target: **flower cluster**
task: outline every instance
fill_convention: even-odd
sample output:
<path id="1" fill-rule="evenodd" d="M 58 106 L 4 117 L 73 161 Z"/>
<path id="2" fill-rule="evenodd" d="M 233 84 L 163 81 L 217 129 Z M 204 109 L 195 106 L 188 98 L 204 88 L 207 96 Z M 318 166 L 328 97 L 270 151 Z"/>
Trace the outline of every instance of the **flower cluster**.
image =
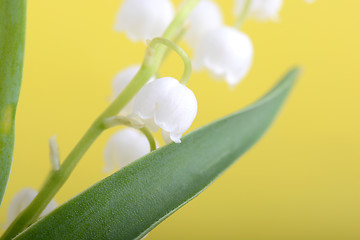
<path id="1" fill-rule="evenodd" d="M 122 102 L 118 106 L 110 105 L 95 123 L 96 130 L 107 128 L 121 124 L 128 127 L 117 132 L 109 139 L 104 152 L 105 166 L 104 171 L 110 172 L 117 168 L 122 168 L 155 149 L 158 146 L 151 133 L 160 130 L 165 143 L 181 143 L 181 137 L 191 126 L 197 114 L 197 100 L 193 92 L 186 86 L 193 66 L 195 70 L 207 70 L 216 79 L 226 80 L 227 84 L 233 87 L 239 83 L 248 73 L 251 67 L 254 53 L 253 45 L 249 36 L 239 29 L 246 18 L 256 19 L 260 21 L 277 20 L 284 0 L 235 0 L 235 12 L 237 19 L 233 26 L 225 25 L 220 7 L 213 0 L 200 0 L 188 17 L 187 22 L 181 29 L 177 29 L 177 36 L 168 39 L 164 33 L 172 21 L 180 25 L 181 21 L 173 21 L 175 14 L 175 8 L 170 0 L 124 0 L 116 18 L 115 30 L 126 33 L 129 38 L 134 41 L 149 41 L 147 55 L 142 65 L 136 65 L 128 67 L 117 74 L 113 82 L 113 101 Z M 136 78 L 144 65 L 153 58 L 152 54 L 156 49 L 153 44 L 162 44 L 176 52 L 184 62 L 185 68 L 183 76 L 180 81 L 169 76 L 159 78 L 155 77 L 158 73 L 149 73 L 137 87 L 130 86 Z M 25 188 L 14 196 L 8 210 L 8 225 L 17 226 L 16 217 L 28 206 L 36 206 L 36 204 L 30 204 L 34 199 L 38 201 L 41 197 L 36 198 L 38 192 L 29 188 Z M 58 147 L 54 136 L 50 141 L 50 157 L 53 174 L 61 170 Z M 192 63 L 187 55 L 176 43 L 183 38 L 193 52 Z M 35 216 L 43 217 L 58 206 L 54 200 L 50 201 L 41 213 Z M 166 51 L 160 57 L 162 61 L 166 55 Z M 304 0 L 310 4 L 315 0 Z M 72 164 L 68 165 L 67 170 L 71 170 Z M 113 116 L 121 109 L 118 116 Z M 165 37 L 159 38 L 163 33 Z M 68 158 L 73 161 L 79 160 Z M 196 4 L 196 0 L 191 1 Z"/>
<path id="2" fill-rule="evenodd" d="M 240 29 L 244 19 L 250 18 L 262 21 L 278 19 L 278 14 L 283 4 L 283 0 L 235 0 L 235 12 L 238 17 L 234 26 L 225 25 L 222 12 L 218 5 L 213 0 L 201 0 L 188 17 L 187 22 L 174 41 L 178 41 L 182 38 L 193 51 L 192 65 L 196 71 L 207 70 L 216 80 L 223 79 L 234 88 L 248 73 L 251 67 L 254 53 L 253 44 L 249 36 Z M 154 132 L 160 128 L 165 143 L 173 142 L 180 143 L 181 136 L 189 129 L 197 114 L 197 101 L 193 92 L 183 84 L 171 77 L 156 78 L 152 77 L 148 82 L 122 110 L 120 114 L 132 119 L 136 119 L 142 122 L 144 126 Z M 174 17 L 174 6 L 170 0 L 125 0 L 122 5 L 116 17 L 115 30 L 123 32 L 133 41 L 145 41 L 162 35 Z M 145 137 L 135 130 L 126 129 L 116 133 L 107 144 L 105 152 L 106 170 L 111 170 L 116 165 L 122 167 L 151 151 Z M 132 80 L 140 69 L 140 64 L 123 69 L 115 78 L 113 84 L 114 99 L 123 92 L 126 87 Z"/>

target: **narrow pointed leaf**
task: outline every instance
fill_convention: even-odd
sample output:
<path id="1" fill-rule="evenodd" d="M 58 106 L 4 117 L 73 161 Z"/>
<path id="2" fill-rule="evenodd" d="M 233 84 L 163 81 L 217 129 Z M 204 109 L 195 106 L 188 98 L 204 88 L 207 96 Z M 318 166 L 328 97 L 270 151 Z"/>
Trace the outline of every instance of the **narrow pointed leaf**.
<path id="1" fill-rule="evenodd" d="M 25 31 L 26 0 L 0 0 L 0 206 L 2 201 L 6 188 L 9 177 L 12 162 L 14 145 L 14 125 L 16 109 L 19 95 L 22 77 L 24 53 Z"/>
<path id="2" fill-rule="evenodd" d="M 264 133 L 272 123 L 293 85 L 297 76 L 298 70 L 294 69 L 286 75 L 282 81 L 265 96 L 254 104 L 243 110 L 216 121 L 189 134 L 183 138 L 181 144 L 170 144 L 142 158 L 120 171 L 101 181 L 65 204 L 43 219 L 33 225 L 20 235 L 16 239 L 139 239 L 162 221 L 201 192 L 253 145 Z"/>

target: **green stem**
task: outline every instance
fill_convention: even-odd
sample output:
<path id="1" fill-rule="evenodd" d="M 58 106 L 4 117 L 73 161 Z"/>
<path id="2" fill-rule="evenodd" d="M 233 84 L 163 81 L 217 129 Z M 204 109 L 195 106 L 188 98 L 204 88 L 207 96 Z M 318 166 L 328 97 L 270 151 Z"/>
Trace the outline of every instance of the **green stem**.
<path id="1" fill-rule="evenodd" d="M 123 125 L 134 128 L 139 129 L 145 126 L 144 125 L 141 121 L 140 121 L 136 119 L 125 117 L 127 116 L 121 116 L 117 115 L 117 116 L 112 117 L 104 120 L 104 127 L 107 128 L 111 128 L 117 126 Z"/>
<path id="2" fill-rule="evenodd" d="M 155 38 L 150 42 L 149 47 L 155 49 L 160 44 L 162 44 L 166 46 L 170 49 L 174 50 L 182 59 L 184 63 L 184 71 L 180 81 L 182 84 L 186 85 L 190 78 L 192 70 L 192 66 L 191 61 L 186 52 L 175 43 L 167 39 L 163 38 L 159 37 L 161 38 Z"/>
<path id="3" fill-rule="evenodd" d="M 241 12 L 238 16 L 235 22 L 234 27 L 238 29 L 240 29 L 240 28 L 242 25 L 247 16 L 250 9 L 251 4 L 252 0 L 246 0 L 246 3 L 245 1 L 244 6 Z"/>
<path id="4" fill-rule="evenodd" d="M 151 150 L 152 151 L 156 150 L 156 143 L 154 138 L 148 128 L 144 127 L 144 124 L 134 119 L 129 118 L 124 116 L 114 116 L 104 121 L 104 125 L 106 128 L 110 128 L 123 125 L 129 127 L 137 129 L 143 133 L 147 139 L 149 143 Z"/>
<path id="5" fill-rule="evenodd" d="M 21 232 L 31 224 L 36 221 L 41 213 L 66 181 L 82 157 L 97 138 L 104 131 L 104 120 L 119 113 L 122 109 L 135 95 L 148 80 L 155 74 L 159 67 L 164 54 L 165 54 L 166 48 L 160 46 L 154 51 L 148 48 L 144 61 L 139 71 L 133 79 L 123 91 L 101 115 L 96 119 L 65 160 L 58 171 L 52 171 L 49 177 L 38 194 L 25 210 L 21 212 L 17 218 L 10 225 L 1 238 L 1 240 L 7 239 L 11 239 Z M 163 38 L 172 39 L 183 25 L 185 20 L 192 10 L 200 0 L 188 0 L 183 6 L 178 13 L 163 35 Z"/>
<path id="6" fill-rule="evenodd" d="M 185 26 L 181 28 L 181 29 L 172 40 L 173 42 L 177 44 L 185 34 L 188 28 Z M 171 51 L 171 49 L 169 48 L 167 48 L 166 52 L 163 57 L 162 62 L 166 61 L 165 60 L 169 55 Z M 159 76 L 159 74 L 158 72 L 156 78 L 159 78 L 161 78 L 157 76 Z"/>
<path id="7" fill-rule="evenodd" d="M 148 128 L 144 127 L 139 129 L 146 137 L 149 142 L 150 146 L 150 150 L 151 152 L 155 150 L 156 150 L 156 144 L 155 140 L 153 136 L 149 130 Z"/>
<path id="8" fill-rule="evenodd" d="M 188 28 L 189 27 L 185 26 L 183 27 L 182 27 L 175 37 L 174 37 L 172 41 L 176 43 L 178 43 L 186 33 L 188 29 Z"/>

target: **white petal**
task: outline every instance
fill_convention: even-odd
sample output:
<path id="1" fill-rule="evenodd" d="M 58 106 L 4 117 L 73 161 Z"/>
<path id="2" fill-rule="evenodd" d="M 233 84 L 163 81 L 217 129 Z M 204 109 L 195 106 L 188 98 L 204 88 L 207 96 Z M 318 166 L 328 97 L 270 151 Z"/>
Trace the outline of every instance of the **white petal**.
<path id="1" fill-rule="evenodd" d="M 9 224 L 27 207 L 32 201 L 36 196 L 38 192 L 30 188 L 24 188 L 15 195 L 11 201 L 8 210 L 8 216 L 7 214 L 8 220 L 8 224 Z M 44 210 L 40 216 L 44 216 L 54 210 L 57 206 L 56 202 L 53 199 Z"/>
<path id="2" fill-rule="evenodd" d="M 130 128 L 126 128 L 119 131 L 110 138 L 105 148 L 104 154 L 105 166 L 104 171 L 109 172 L 113 171 L 118 168 L 122 168 L 145 155 L 150 152 L 150 146 L 148 141 L 146 137 L 142 133 L 137 130 Z"/>
<path id="3" fill-rule="evenodd" d="M 173 19 L 174 15 L 174 9 L 171 1 L 167 0 L 125 0 L 117 16 L 116 20 L 115 29 L 118 31 L 125 31 L 129 38 L 134 41 L 139 41 L 149 39 L 156 37 L 161 36 L 164 31 Z"/>
<path id="4" fill-rule="evenodd" d="M 166 131 L 171 132 L 175 132 L 180 135 L 188 129 L 191 125 L 197 113 L 197 103 L 196 98 L 193 92 L 185 86 L 181 84 L 176 80 L 172 78 L 163 78 L 160 80 L 168 82 L 172 81 L 173 85 L 165 95 L 165 93 L 161 94 L 159 99 L 158 110 L 155 115 L 154 118 L 156 124 Z"/>
<path id="5" fill-rule="evenodd" d="M 195 69 L 199 70 L 205 68 L 213 75 L 220 78 L 225 78 L 229 85 L 233 86 L 241 81 L 249 71 L 252 64 L 253 52 L 253 46 L 249 37 L 245 34 L 231 27 L 220 27 L 215 30 L 210 32 L 202 39 L 201 43 L 197 49 L 195 49 L 195 53 L 193 63 Z"/>
<path id="6" fill-rule="evenodd" d="M 197 5 L 188 18 L 189 22 L 189 27 L 184 37 L 188 44 L 194 48 L 196 48 L 200 41 L 204 36 L 208 32 L 217 28 L 221 26 L 223 22 L 221 11 L 219 7 L 215 2 L 208 0 L 203 0 Z"/>
<path id="7" fill-rule="evenodd" d="M 279 11 L 281 10 L 283 4 L 283 0 L 251 0 L 251 4 L 248 13 L 249 18 L 251 18 L 263 21 L 268 20 L 277 20 Z M 235 10 L 236 14 L 240 14 L 241 13 L 244 7 L 247 0 L 236 0 L 236 5 Z"/>
<path id="8" fill-rule="evenodd" d="M 182 135 L 182 133 L 171 132 L 170 134 L 170 138 L 173 142 L 177 143 L 181 143 L 181 140 L 180 139 Z"/>
<path id="9" fill-rule="evenodd" d="M 168 77 L 157 79 L 143 87 L 138 94 L 135 100 L 134 109 L 134 113 L 143 119 L 153 119 L 156 125 L 160 127 L 163 130 L 170 133 L 170 138 L 176 142 L 180 142 L 180 137 L 191 125 L 197 114 L 197 103 L 196 98 L 192 91 L 185 86 L 179 83 L 176 79 Z"/>

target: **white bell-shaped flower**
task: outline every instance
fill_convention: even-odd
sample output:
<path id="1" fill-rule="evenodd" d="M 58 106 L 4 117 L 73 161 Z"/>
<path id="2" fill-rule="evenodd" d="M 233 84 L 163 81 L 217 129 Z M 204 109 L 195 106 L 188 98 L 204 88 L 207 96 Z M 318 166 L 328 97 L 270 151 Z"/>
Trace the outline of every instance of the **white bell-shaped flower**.
<path id="1" fill-rule="evenodd" d="M 15 195 L 11 201 L 8 210 L 7 216 L 8 220 L 8 224 L 9 224 L 27 207 L 32 201 L 38 193 L 38 192 L 30 188 L 24 188 Z M 57 205 L 55 201 L 53 199 L 44 210 L 41 214 L 40 217 L 42 217 L 46 215 L 55 209 L 56 209 Z"/>
<path id="2" fill-rule="evenodd" d="M 139 131 L 135 129 L 131 128 L 126 128 L 119 131 L 112 136 L 109 140 L 105 148 L 104 155 L 105 165 L 104 172 L 110 172 L 115 170 L 126 166 L 136 160 L 149 153 L 150 151 L 150 145 L 146 137 Z"/>
<path id="3" fill-rule="evenodd" d="M 253 46 L 251 40 L 246 34 L 239 31 L 234 28 L 224 26 L 210 32 L 204 37 L 199 45 L 195 50 L 193 62 L 194 69 L 199 70 L 205 68 L 216 78 L 224 78 L 230 86 L 233 86 L 240 82 L 248 72 L 252 64 L 253 52 Z"/>
<path id="4" fill-rule="evenodd" d="M 132 41 L 139 41 L 149 39 L 156 37 L 161 36 L 174 17 L 174 9 L 171 1 L 167 0 L 125 0 L 121 8 L 118 13 L 116 20 L 115 26 L 115 30 L 120 31 L 124 31 Z"/>
<path id="5" fill-rule="evenodd" d="M 182 135 L 191 125 L 197 114 L 197 101 L 193 92 L 188 88 L 175 79 L 170 77 L 164 77 L 153 81 L 144 86 L 139 92 L 135 100 L 134 109 L 134 113 L 143 120 L 152 121 L 159 127 L 170 134 L 170 139 L 177 143 L 181 143 L 180 139 Z"/>
<path id="6" fill-rule="evenodd" d="M 223 24 L 223 20 L 221 11 L 219 7 L 215 2 L 208 0 L 202 0 L 195 8 L 190 15 L 188 19 L 189 26 L 184 37 L 185 40 L 191 47 L 196 48 L 199 43 L 206 33 L 219 27 Z"/>
<path id="7" fill-rule="evenodd" d="M 283 0 L 251 0 L 250 6 L 248 10 L 247 15 L 250 19 L 251 18 L 257 19 L 262 21 L 269 20 L 277 20 L 279 11 L 281 10 L 283 4 Z M 240 14 L 244 9 L 248 0 L 236 0 L 236 4 L 235 9 L 236 14 Z"/>

